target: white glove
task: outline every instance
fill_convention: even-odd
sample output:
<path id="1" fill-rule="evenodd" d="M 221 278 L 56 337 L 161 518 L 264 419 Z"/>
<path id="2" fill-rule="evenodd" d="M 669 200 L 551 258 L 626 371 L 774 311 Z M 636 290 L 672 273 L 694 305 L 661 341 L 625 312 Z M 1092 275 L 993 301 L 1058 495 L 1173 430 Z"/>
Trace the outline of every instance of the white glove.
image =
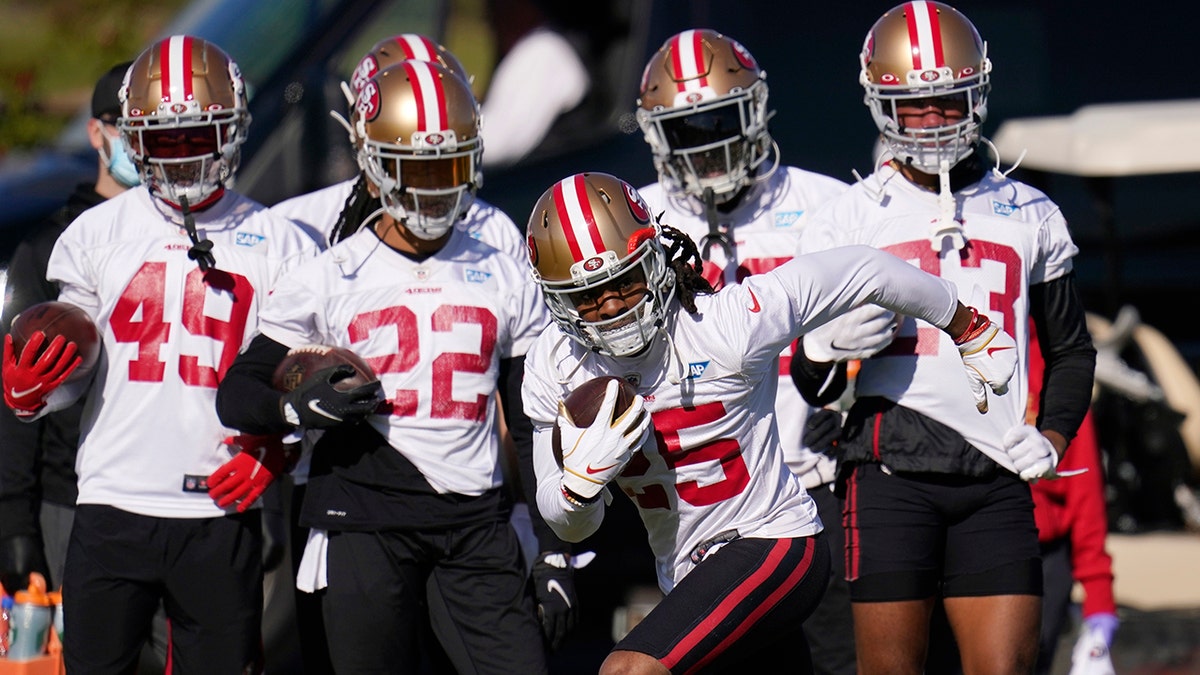
<path id="1" fill-rule="evenodd" d="M 1008 389 L 1008 383 L 1015 372 L 1017 361 L 1017 349 L 1014 339 L 982 314 L 977 314 L 968 330 L 955 341 L 963 362 L 971 389 L 980 413 L 986 413 L 988 409 L 987 394 L 988 387 L 997 395 L 1004 395 Z"/>
<path id="2" fill-rule="evenodd" d="M 585 500 L 593 500 L 603 487 L 621 472 L 634 453 L 647 439 L 650 427 L 650 415 L 645 413 L 643 396 L 636 395 L 628 410 L 610 424 L 618 393 L 618 381 L 608 382 L 604 399 L 591 426 L 582 429 L 570 423 L 561 403 L 557 423 L 561 436 L 563 470 L 562 486 Z"/>
<path id="3" fill-rule="evenodd" d="M 1032 481 L 1053 476 L 1059 459 L 1057 452 L 1049 440 L 1034 426 L 1025 424 L 1009 429 L 1004 436 L 1003 441 L 1005 451 L 1012 460 L 1016 471 L 1022 480 Z"/>
<path id="4" fill-rule="evenodd" d="M 1087 629 L 1082 632 L 1075 645 L 1072 654 L 1069 675 L 1115 675 L 1115 670 L 1112 662 L 1109 648 L 1104 636 L 1101 631 L 1094 629 Z"/>
<path id="5" fill-rule="evenodd" d="M 869 358 L 880 351 L 891 343 L 899 327 L 899 319 L 894 312 L 873 304 L 868 304 L 841 315 L 805 334 L 802 339 L 804 352 L 808 359 L 815 362 L 839 362 Z"/>

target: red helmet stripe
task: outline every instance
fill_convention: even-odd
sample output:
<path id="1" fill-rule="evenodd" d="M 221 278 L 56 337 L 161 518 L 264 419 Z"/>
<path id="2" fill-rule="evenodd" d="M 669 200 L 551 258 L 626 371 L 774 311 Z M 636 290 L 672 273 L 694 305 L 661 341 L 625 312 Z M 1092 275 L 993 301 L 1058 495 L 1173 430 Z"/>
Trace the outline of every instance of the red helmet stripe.
<path id="1" fill-rule="evenodd" d="M 401 48 L 407 59 L 414 59 L 424 61 L 436 61 L 436 50 L 432 42 L 427 38 L 423 36 L 415 34 L 402 34 L 395 37 L 394 39 Z"/>
<path id="2" fill-rule="evenodd" d="M 413 86 L 413 91 L 417 107 L 417 128 L 422 131 L 445 131 L 448 127 L 448 116 L 445 92 L 441 82 L 427 62 L 407 60 L 402 63 Z"/>
<path id="3" fill-rule="evenodd" d="M 555 187 L 554 200 L 559 221 L 563 224 L 564 234 L 573 259 L 577 262 L 596 255 L 605 250 L 605 245 L 596 223 L 595 213 L 587 196 L 587 187 L 584 174 L 577 174 L 560 181 Z"/>
<path id="4" fill-rule="evenodd" d="M 187 102 L 194 98 L 192 75 L 192 56 L 194 41 L 191 36 L 175 35 L 161 42 L 159 55 L 161 75 L 160 84 L 160 98 L 166 102 Z"/>
<path id="5" fill-rule="evenodd" d="M 703 36 L 700 30 L 686 30 L 677 35 L 671 48 L 672 60 L 672 74 L 678 91 L 693 90 L 708 86 L 707 77 L 707 65 L 704 61 Z"/>
<path id="6" fill-rule="evenodd" d="M 937 8 L 930 3 L 920 0 L 909 4 L 905 13 L 907 22 L 910 43 L 912 48 L 914 70 L 925 70 L 945 66 L 944 48 L 941 37 L 940 22 Z"/>

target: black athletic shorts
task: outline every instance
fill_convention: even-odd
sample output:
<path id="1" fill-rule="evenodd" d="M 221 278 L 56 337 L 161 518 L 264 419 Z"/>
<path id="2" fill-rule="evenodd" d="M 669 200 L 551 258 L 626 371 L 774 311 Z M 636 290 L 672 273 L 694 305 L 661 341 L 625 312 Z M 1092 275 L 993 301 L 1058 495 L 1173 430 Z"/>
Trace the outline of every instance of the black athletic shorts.
<path id="1" fill-rule="evenodd" d="M 64 571 L 64 657 L 68 673 L 127 673 L 135 671 L 139 656 L 151 633 L 151 621 L 162 602 L 169 623 L 171 672 L 178 673 L 239 673 L 261 660 L 263 590 L 261 510 L 210 518 L 162 518 L 138 515 L 106 505 L 82 504 L 76 510 Z"/>
<path id="2" fill-rule="evenodd" d="M 851 585 L 852 602 L 898 601 L 922 599 L 941 594 L 946 597 L 1028 594 L 1042 595 L 1042 576 L 1030 486 L 1008 471 L 989 477 L 973 477 L 950 474 L 892 472 L 880 463 L 864 463 L 855 465 L 847 483 L 843 521 L 845 525 L 847 577 Z"/>
<path id="3" fill-rule="evenodd" d="M 547 672 L 545 645 L 517 536 L 507 519 L 497 519 L 444 530 L 425 531 L 330 532 L 327 555 L 328 583 L 322 598 L 322 610 L 332 662 L 338 673 L 415 672 L 422 649 L 424 614 L 429 613 L 427 587 L 432 579 L 438 587 L 433 627 L 458 672 L 482 675 L 543 674 Z"/>
<path id="4" fill-rule="evenodd" d="M 787 539 L 737 539 L 708 555 L 613 649 L 642 652 L 656 658 L 673 673 L 708 672 L 777 672 L 781 657 L 788 662 L 787 672 L 812 672 L 808 649 L 800 625 L 818 604 L 827 584 L 830 563 L 828 547 L 822 536 Z"/>

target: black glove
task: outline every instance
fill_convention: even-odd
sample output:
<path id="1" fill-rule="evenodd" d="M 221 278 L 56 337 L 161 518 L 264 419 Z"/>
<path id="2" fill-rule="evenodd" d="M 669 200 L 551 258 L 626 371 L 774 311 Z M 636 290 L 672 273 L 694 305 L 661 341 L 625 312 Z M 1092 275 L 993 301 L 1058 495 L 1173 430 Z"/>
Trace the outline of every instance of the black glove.
<path id="1" fill-rule="evenodd" d="M 49 580 L 49 573 L 42 543 L 39 535 L 21 534 L 0 538 L 0 582 L 9 595 L 27 588 L 29 584 L 29 573 L 37 571 Z"/>
<path id="2" fill-rule="evenodd" d="M 840 458 L 838 443 L 842 435 L 842 416 L 840 412 L 824 408 L 812 411 L 806 423 L 802 441 L 804 445 L 815 451 L 826 455 L 836 460 Z"/>
<path id="3" fill-rule="evenodd" d="M 355 375 L 355 369 L 346 363 L 319 371 L 281 398 L 281 406 L 284 419 L 291 425 L 313 429 L 322 429 L 334 427 L 346 422 L 359 422 L 368 415 L 373 413 L 385 397 L 380 383 L 375 381 L 344 391 L 335 387 L 339 381 Z"/>
<path id="4" fill-rule="evenodd" d="M 551 650 L 556 650 L 576 624 L 578 619 L 578 600 L 573 579 L 574 573 L 568 553 L 542 553 L 532 568 L 532 575 L 538 607 L 538 612 L 544 633 Z"/>

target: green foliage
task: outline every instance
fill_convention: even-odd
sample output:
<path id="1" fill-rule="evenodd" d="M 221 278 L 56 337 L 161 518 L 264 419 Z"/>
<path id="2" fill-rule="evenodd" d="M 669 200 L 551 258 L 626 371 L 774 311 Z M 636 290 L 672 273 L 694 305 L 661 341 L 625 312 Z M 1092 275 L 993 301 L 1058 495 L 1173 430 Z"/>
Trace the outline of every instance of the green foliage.
<path id="1" fill-rule="evenodd" d="M 115 63 L 134 58 L 161 30 L 187 0 L 164 0 L 155 4 L 129 0 L 9 0 L 0 5 L 0 44 L 6 45 L 0 52 L 0 156 L 12 149 L 30 148 L 50 142 L 62 128 L 89 100 L 96 78 Z"/>

